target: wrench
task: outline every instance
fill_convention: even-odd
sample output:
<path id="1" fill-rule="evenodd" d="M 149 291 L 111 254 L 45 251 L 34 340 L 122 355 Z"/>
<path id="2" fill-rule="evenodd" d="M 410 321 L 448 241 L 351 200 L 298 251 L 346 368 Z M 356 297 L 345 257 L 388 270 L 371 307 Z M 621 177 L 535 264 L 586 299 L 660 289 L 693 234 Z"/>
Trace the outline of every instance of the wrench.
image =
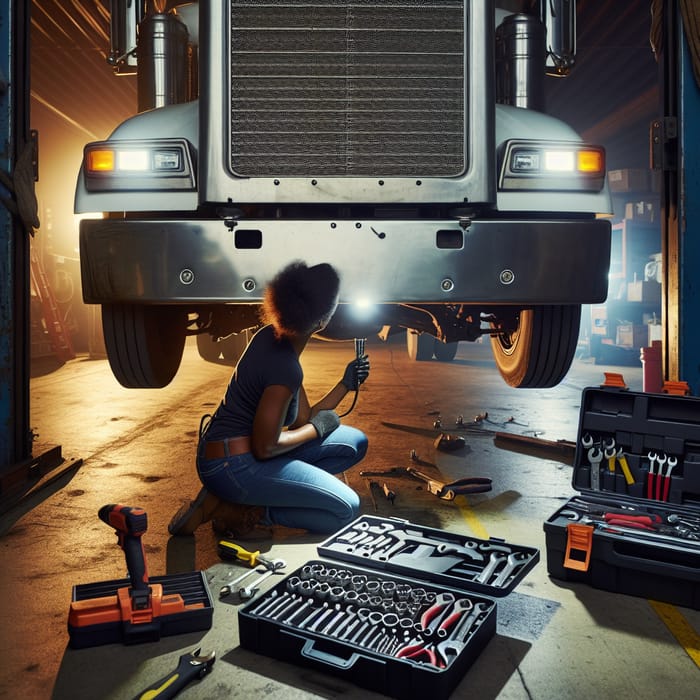
<path id="1" fill-rule="evenodd" d="M 262 569 L 252 569 L 237 577 L 227 584 L 221 587 L 219 593 L 220 597 L 224 597 L 229 595 L 236 589 L 236 585 L 254 573 L 262 573 L 266 570 Z"/>
<path id="2" fill-rule="evenodd" d="M 600 471 L 599 466 L 603 458 L 603 452 L 597 447 L 593 447 L 588 450 L 587 456 L 591 467 L 591 488 L 595 490 L 600 490 Z"/>
<path id="3" fill-rule="evenodd" d="M 474 580 L 480 583 L 487 583 L 495 571 L 501 563 L 506 560 L 508 555 L 496 552 L 492 552 L 490 556 L 489 561 L 480 574 Z"/>
<path id="4" fill-rule="evenodd" d="M 262 581 L 276 573 L 275 570 L 270 570 L 268 569 L 256 580 L 253 586 L 243 586 L 234 592 L 243 600 L 247 600 L 253 597 L 257 591 L 259 585 Z"/>
<path id="5" fill-rule="evenodd" d="M 424 544 L 434 546 L 436 555 L 455 554 L 463 555 L 477 561 L 483 561 L 484 557 L 477 551 L 477 542 L 470 541 L 463 545 L 455 543 L 443 542 L 436 544 L 436 540 L 404 530 L 397 530 L 387 534 L 396 540 L 395 544 L 382 551 L 376 558 L 381 561 L 387 561 L 392 555 L 397 553 L 407 544 Z"/>
<path id="6" fill-rule="evenodd" d="M 500 586 L 505 584 L 512 573 L 516 569 L 523 563 L 528 560 L 529 556 L 522 552 L 514 552 L 507 557 L 506 565 L 498 574 L 492 585 L 496 586 Z"/>
<path id="7" fill-rule="evenodd" d="M 451 661 L 459 655 L 466 645 L 466 640 L 471 633 L 476 623 L 481 624 L 480 619 L 483 613 L 488 610 L 488 605 L 483 602 L 478 602 L 473 606 L 472 610 L 459 621 L 448 638 L 438 643 L 437 648 L 439 654 L 449 667 Z"/>

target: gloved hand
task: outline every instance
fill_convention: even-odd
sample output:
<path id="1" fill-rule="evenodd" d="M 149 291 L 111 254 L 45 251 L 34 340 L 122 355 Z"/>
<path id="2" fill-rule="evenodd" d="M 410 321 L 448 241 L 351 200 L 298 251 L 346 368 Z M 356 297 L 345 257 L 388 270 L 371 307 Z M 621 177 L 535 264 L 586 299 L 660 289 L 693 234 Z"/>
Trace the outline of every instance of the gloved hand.
<path id="1" fill-rule="evenodd" d="M 367 379 L 370 369 L 370 363 L 367 354 L 355 359 L 348 364 L 345 370 L 341 383 L 345 386 L 348 391 L 355 390 Z"/>
<path id="2" fill-rule="evenodd" d="M 323 438 L 340 426 L 340 419 L 336 412 L 332 410 L 320 410 L 317 414 L 312 417 L 309 422 L 314 426 L 320 438 Z"/>

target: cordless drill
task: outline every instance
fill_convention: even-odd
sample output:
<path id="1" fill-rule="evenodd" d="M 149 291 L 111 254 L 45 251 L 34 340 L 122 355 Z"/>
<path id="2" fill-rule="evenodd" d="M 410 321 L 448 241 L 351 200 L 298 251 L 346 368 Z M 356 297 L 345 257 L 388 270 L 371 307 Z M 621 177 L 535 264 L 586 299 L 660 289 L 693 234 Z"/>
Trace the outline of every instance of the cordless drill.
<path id="1" fill-rule="evenodd" d="M 98 515 L 101 520 L 111 526 L 116 530 L 119 545 L 125 555 L 128 573 L 130 578 L 131 586 L 130 593 L 134 607 L 147 606 L 150 591 L 142 538 L 147 529 L 147 515 L 144 509 L 136 507 L 130 507 L 118 504 L 109 504 L 99 508 Z"/>

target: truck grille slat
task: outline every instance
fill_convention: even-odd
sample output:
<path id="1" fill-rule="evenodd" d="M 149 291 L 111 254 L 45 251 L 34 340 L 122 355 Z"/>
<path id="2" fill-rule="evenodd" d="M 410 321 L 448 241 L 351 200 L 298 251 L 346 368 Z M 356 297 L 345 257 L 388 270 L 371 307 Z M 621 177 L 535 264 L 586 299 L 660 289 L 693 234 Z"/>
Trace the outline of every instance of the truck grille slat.
<path id="1" fill-rule="evenodd" d="M 465 79 L 464 0 L 405 0 L 381 3 L 358 0 L 351 3 L 338 0 L 231 0 L 230 154 L 232 172 L 244 177 L 284 177 L 333 176 L 380 177 L 459 176 L 465 169 Z"/>

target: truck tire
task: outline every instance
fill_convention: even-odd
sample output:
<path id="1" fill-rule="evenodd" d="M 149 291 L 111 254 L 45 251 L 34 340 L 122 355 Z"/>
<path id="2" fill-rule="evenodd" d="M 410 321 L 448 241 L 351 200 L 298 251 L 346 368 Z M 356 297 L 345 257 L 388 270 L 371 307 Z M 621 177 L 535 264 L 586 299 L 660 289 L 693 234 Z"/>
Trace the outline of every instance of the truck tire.
<path id="1" fill-rule="evenodd" d="M 411 329 L 407 329 L 406 338 L 408 355 L 411 360 L 416 361 L 428 361 L 432 359 L 433 355 L 435 340 L 433 336 L 426 333 L 420 333 Z"/>
<path id="2" fill-rule="evenodd" d="M 240 333 L 231 335 L 216 341 L 212 336 L 207 333 L 200 334 L 196 336 L 197 346 L 200 357 L 205 360 L 213 363 L 231 366 L 235 366 L 246 348 L 250 338 L 248 331 L 243 331 Z"/>
<path id="3" fill-rule="evenodd" d="M 106 352 L 113 374 L 122 386 L 129 388 L 161 388 L 170 383 L 178 371 L 183 353 L 187 327 L 187 316 L 180 307 L 130 304 L 104 304 L 102 308 L 102 323 Z"/>
<path id="4" fill-rule="evenodd" d="M 518 328 L 513 333 L 491 336 L 492 351 L 499 371 L 506 383 L 515 388 L 548 388 L 557 385 L 567 374 L 574 357 L 578 341 L 581 311 L 580 305 L 556 305 L 537 307 L 520 311 Z"/>
<path id="5" fill-rule="evenodd" d="M 458 342 L 444 343 L 434 338 L 434 346 L 433 351 L 435 359 L 441 362 L 449 362 L 453 361 L 456 355 L 459 343 Z"/>

